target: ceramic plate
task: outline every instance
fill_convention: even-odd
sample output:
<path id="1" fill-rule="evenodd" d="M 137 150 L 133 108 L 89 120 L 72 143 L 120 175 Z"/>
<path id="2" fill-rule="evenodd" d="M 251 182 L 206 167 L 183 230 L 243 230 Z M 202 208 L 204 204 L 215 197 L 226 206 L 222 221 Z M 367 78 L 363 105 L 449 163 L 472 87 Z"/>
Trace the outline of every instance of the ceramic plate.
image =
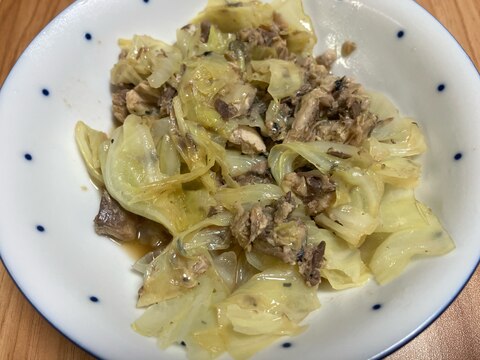
<path id="1" fill-rule="evenodd" d="M 0 205 L 0 254 L 12 277 L 29 300 L 55 327 L 86 350 L 99 357 L 113 359 L 179 359 L 185 356 L 180 346 L 160 351 L 153 340 L 135 334 L 129 326 L 141 312 L 135 309 L 136 293 L 142 279 L 130 270 L 133 260 L 122 248 L 94 233 L 92 221 L 98 209 L 99 194 L 90 182 L 74 141 L 74 124 L 81 119 L 94 128 L 109 131 L 112 127 L 108 73 L 118 57 L 117 38 L 145 34 L 173 42 L 176 29 L 189 21 L 205 4 L 197 0 L 78 0 L 39 34 L 14 67 L 0 94 L 0 152 L 1 156 Z M 349 40 L 355 41 L 359 48 L 351 57 L 338 63 L 334 72 L 355 77 L 368 88 L 384 92 L 394 100 L 403 113 L 415 117 L 425 132 L 430 151 L 424 156 L 423 180 L 417 195 L 432 207 L 456 242 L 457 249 L 446 256 L 414 262 L 400 278 L 381 288 L 373 282 L 362 288 L 339 292 L 319 292 L 322 308 L 308 317 L 309 331 L 290 340 L 290 348 L 280 342 L 256 355 L 257 359 L 290 359 L 298 353 L 308 359 L 357 359 L 381 357 L 401 345 L 435 319 L 455 297 L 470 277 L 479 260 L 480 206 L 480 159 L 478 135 L 480 131 L 480 77 L 468 57 L 447 31 L 430 15 L 413 1 L 353 0 L 305 0 L 306 10 L 313 19 L 319 40 L 317 52 Z"/>

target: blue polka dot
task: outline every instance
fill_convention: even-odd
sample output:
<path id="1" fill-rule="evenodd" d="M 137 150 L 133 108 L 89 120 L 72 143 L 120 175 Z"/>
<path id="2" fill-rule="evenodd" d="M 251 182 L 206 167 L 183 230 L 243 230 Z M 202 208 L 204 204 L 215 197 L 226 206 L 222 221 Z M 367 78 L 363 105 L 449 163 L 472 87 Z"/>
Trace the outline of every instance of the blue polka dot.
<path id="1" fill-rule="evenodd" d="M 443 92 L 445 90 L 446 86 L 446 85 L 442 83 L 443 84 L 439 84 L 437 87 L 437 91 L 439 92 Z"/>
<path id="2" fill-rule="evenodd" d="M 43 90 L 42 88 L 42 93 L 44 96 L 48 96 L 50 95 L 50 91 L 48 89 L 44 88 Z"/>
<path id="3" fill-rule="evenodd" d="M 84 36 L 85 38 L 85 39 L 89 41 L 92 40 L 92 36 L 91 34 L 87 32 L 87 34 L 86 32 Z"/>
<path id="4" fill-rule="evenodd" d="M 149 0 L 143 0 L 144 3 L 149 3 Z"/>
<path id="5" fill-rule="evenodd" d="M 41 232 L 45 232 L 45 227 L 41 225 L 37 225 L 36 227 L 37 231 Z"/>
<path id="6" fill-rule="evenodd" d="M 404 37 L 405 35 L 405 31 L 403 30 L 401 30 L 397 32 L 397 38 L 399 38 L 399 39 Z"/>
<path id="7" fill-rule="evenodd" d="M 380 304 L 376 304 L 372 306 L 372 309 L 376 311 L 377 310 L 381 309 L 382 305 Z"/>
<path id="8" fill-rule="evenodd" d="M 95 296 L 90 296 L 90 301 L 95 303 L 99 302 L 99 299 Z"/>
<path id="9" fill-rule="evenodd" d="M 27 161 L 32 161 L 33 159 L 32 155 L 28 153 L 26 153 L 25 152 L 24 157 Z"/>
<path id="10" fill-rule="evenodd" d="M 292 347 L 292 343 L 290 342 L 286 342 L 282 344 L 283 349 L 284 348 L 288 348 Z"/>
<path id="11" fill-rule="evenodd" d="M 463 155 L 460 151 L 458 154 L 457 152 L 454 156 L 454 160 L 455 160 L 457 161 L 462 159 Z"/>

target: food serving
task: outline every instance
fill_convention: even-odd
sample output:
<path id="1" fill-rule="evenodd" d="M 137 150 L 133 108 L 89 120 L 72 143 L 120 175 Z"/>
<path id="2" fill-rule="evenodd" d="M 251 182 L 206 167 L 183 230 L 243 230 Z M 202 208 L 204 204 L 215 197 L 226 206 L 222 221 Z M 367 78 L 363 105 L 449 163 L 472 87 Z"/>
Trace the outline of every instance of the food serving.
<path id="1" fill-rule="evenodd" d="M 139 242 L 151 250 L 133 265 L 144 277 L 137 304 L 146 311 L 132 326 L 139 334 L 158 338 L 159 347 L 183 344 L 190 359 L 212 359 L 226 352 L 237 359 L 247 358 L 283 336 L 294 336 L 305 330 L 302 320 L 320 306 L 317 293 L 321 281 L 336 290 L 360 286 L 373 279 L 382 285 L 399 276 L 414 255 L 441 255 L 453 250 L 454 244 L 431 210 L 415 198 L 414 191 L 420 179 L 420 165 L 413 159 L 427 149 L 421 130 L 415 120 L 403 117 L 384 95 L 367 91 L 352 79 L 331 73 L 338 53 L 334 48 L 314 58 L 315 33 L 300 0 L 275 0 L 271 2 L 211 0 L 198 16 L 177 31 L 176 43 L 171 45 L 143 34 L 119 42 L 121 53 L 111 72 L 113 114 L 118 125 L 110 136 L 79 122 L 76 127 L 76 140 L 92 180 L 102 189 L 100 210 L 95 220 L 95 231 L 121 242 Z M 354 42 L 346 41 L 340 48 L 338 56 L 349 57 L 357 49 Z"/>

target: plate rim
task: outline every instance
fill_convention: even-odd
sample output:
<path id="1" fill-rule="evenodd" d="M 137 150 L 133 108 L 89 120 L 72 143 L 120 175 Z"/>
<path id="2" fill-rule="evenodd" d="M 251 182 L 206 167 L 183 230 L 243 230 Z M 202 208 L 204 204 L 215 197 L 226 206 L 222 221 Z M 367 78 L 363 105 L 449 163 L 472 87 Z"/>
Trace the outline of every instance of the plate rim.
<path id="1" fill-rule="evenodd" d="M 437 320 L 455 301 L 460 295 L 480 267 L 480 255 L 475 265 L 466 278 L 447 302 L 409 334 L 387 348 L 371 357 L 371 359 L 382 359 L 394 353 L 409 343 L 421 334 Z M 4 92 L 4 88 L 12 82 L 17 68 L 23 63 L 25 57 L 32 49 L 38 38 L 58 23 L 69 13 L 82 3 L 82 0 L 76 0 L 63 9 L 38 32 L 28 44 L 16 60 L 0 87 L 0 100 Z M 27 295 L 10 270 L 0 252 L 0 259 L 8 275 L 22 295 L 38 314 L 50 325 L 63 336 L 91 356 L 97 359 L 103 359 L 93 351 L 75 339 L 74 335 L 70 335 L 58 325 L 49 320 L 43 313 Z M 419 9 L 441 26 L 446 33 L 453 40 L 457 47 L 464 55 L 477 74 L 479 80 L 480 78 L 480 70 L 471 57 L 447 27 L 430 12 L 425 8 L 414 0 L 411 0 Z"/>

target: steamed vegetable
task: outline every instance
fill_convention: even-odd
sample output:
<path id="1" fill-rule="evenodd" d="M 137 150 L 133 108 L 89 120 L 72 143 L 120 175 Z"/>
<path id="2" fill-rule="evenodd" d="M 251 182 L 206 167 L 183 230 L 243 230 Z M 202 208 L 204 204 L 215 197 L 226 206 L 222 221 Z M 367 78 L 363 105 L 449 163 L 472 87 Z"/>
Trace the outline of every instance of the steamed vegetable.
<path id="1" fill-rule="evenodd" d="M 289 61 L 277 59 L 268 59 L 270 60 L 252 61 L 251 63 L 252 71 L 251 80 L 262 82 L 268 84 L 268 92 L 277 102 L 283 98 L 294 95 L 299 90 L 302 85 L 304 75 L 302 69 L 295 64 Z"/>
<path id="2" fill-rule="evenodd" d="M 375 276 L 376 280 L 381 284 L 387 283 L 399 275 L 404 269 L 414 256 L 436 256 L 443 255 L 454 249 L 454 244 L 449 236 L 442 227 L 438 220 L 426 206 L 412 199 L 419 215 L 423 217 L 424 223 L 417 227 L 415 223 L 404 225 L 405 229 L 396 231 L 386 235 L 384 239 L 375 251 L 369 263 L 369 266 Z"/>
<path id="3" fill-rule="evenodd" d="M 291 335 L 298 334 L 303 329 L 297 325 L 302 320 L 312 311 L 319 307 L 318 299 L 314 288 L 308 288 L 292 267 L 284 266 L 268 269 L 254 276 L 246 283 L 225 300 L 218 304 L 218 317 L 220 326 L 232 327 L 235 332 L 246 335 Z"/>
<path id="4" fill-rule="evenodd" d="M 75 138 L 81 154 L 87 167 L 87 170 L 91 178 L 98 184 L 102 185 L 104 181 L 102 175 L 100 155 L 102 151 L 101 147 L 106 146 L 108 149 L 107 136 L 105 133 L 91 129 L 91 128 L 81 121 L 76 124 L 75 131 Z"/>
<path id="5" fill-rule="evenodd" d="M 213 164 L 213 159 L 208 160 L 202 165 L 195 166 L 190 173 L 169 176 L 161 172 L 159 159 L 149 127 L 138 117 L 132 115 L 125 120 L 124 125 L 116 129 L 112 136 L 112 140 L 102 172 L 106 188 L 109 192 L 125 209 L 160 223 L 166 227 L 171 233 L 175 234 L 194 224 L 206 216 L 209 196 L 205 190 L 182 191 L 181 183 L 192 181 L 204 175 Z"/>
<path id="6" fill-rule="evenodd" d="M 176 46 L 172 46 L 148 36 L 141 36 L 135 35 L 132 40 L 122 40 L 118 43 L 122 49 L 124 55 L 114 67 L 111 73 L 112 83 L 116 85 L 124 83 L 131 83 L 137 86 L 145 77 L 152 88 L 159 88 L 176 72 L 180 71 L 181 61 L 181 52 Z"/>

